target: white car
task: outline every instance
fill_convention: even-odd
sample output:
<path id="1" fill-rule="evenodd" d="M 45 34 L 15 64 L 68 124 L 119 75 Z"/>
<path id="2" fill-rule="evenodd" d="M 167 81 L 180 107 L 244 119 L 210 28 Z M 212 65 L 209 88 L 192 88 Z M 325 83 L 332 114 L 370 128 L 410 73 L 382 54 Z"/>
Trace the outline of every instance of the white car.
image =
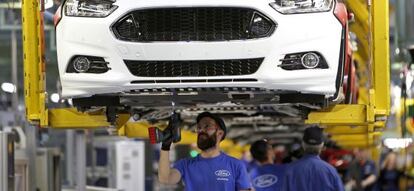
<path id="1" fill-rule="evenodd" d="M 228 101 L 249 104 L 298 103 L 307 103 L 326 106 L 326 104 L 340 97 L 345 59 L 347 24 L 347 14 L 344 5 L 333 0 L 98 0 L 65 0 L 56 16 L 57 47 L 59 71 L 63 98 L 73 98 L 75 104 L 85 106 L 118 104 L 133 105 L 165 106 L 173 102 L 177 104 L 214 103 Z"/>

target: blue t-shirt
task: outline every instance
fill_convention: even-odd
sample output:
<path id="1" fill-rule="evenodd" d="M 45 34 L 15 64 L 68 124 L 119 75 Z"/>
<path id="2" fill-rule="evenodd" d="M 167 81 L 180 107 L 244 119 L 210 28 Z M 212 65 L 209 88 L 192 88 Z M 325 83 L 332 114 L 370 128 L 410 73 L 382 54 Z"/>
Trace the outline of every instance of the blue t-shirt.
<path id="1" fill-rule="evenodd" d="M 370 176 L 371 175 L 376 175 L 376 167 L 374 162 L 370 160 L 369 160 L 365 162 L 363 166 L 362 164 L 361 171 L 362 176 L 363 174 L 364 179 Z M 375 183 L 368 186 L 363 190 L 368 191 L 372 191 L 376 190 L 375 187 Z"/>
<path id="2" fill-rule="evenodd" d="M 204 158 L 199 155 L 197 157 L 189 159 L 183 159 L 178 161 L 174 164 L 174 168 L 180 172 L 185 185 L 185 189 L 188 191 L 236 191 L 251 188 L 248 175 L 245 167 L 243 163 L 239 160 L 229 156 L 221 152 L 220 155 L 216 157 L 212 158 Z"/>
<path id="3" fill-rule="evenodd" d="M 370 160 L 368 160 L 362 163 L 360 161 L 354 160 L 350 165 L 347 172 L 346 177 L 347 180 L 352 179 L 353 179 L 359 184 L 365 179 L 372 175 L 376 175 L 376 167 L 374 162 Z M 372 191 L 376 190 L 375 184 L 371 184 L 363 189 L 365 191 Z"/>
<path id="4" fill-rule="evenodd" d="M 282 184 L 286 168 L 286 167 L 287 166 L 283 165 L 265 164 L 267 165 L 259 166 L 251 170 L 250 175 L 253 187 L 254 187 L 256 191 L 279 191 L 281 188 L 281 184 Z"/>
<path id="5" fill-rule="evenodd" d="M 286 171 L 282 185 L 282 190 L 285 191 L 344 191 L 343 183 L 338 174 L 336 169 L 329 164 L 322 160 L 320 158 L 318 155 L 305 155 L 305 156 L 289 165 Z"/>

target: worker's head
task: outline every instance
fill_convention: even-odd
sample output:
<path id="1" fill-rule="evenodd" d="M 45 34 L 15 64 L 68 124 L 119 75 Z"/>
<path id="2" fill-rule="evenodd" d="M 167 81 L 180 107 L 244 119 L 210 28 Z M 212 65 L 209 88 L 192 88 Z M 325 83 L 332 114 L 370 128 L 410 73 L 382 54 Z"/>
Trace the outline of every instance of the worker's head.
<path id="1" fill-rule="evenodd" d="M 312 126 L 305 129 L 303 137 L 302 144 L 304 151 L 307 154 L 320 154 L 320 153 L 322 150 L 324 144 L 323 129 L 320 128 L 316 126 Z"/>
<path id="2" fill-rule="evenodd" d="M 369 159 L 369 153 L 368 149 L 360 148 L 355 148 L 353 151 L 354 154 L 356 159 L 360 161 L 365 161 Z"/>
<path id="3" fill-rule="evenodd" d="M 197 121 L 197 125 L 196 130 L 198 135 L 197 138 L 197 144 L 198 148 L 204 151 L 217 146 L 224 139 L 226 135 L 226 127 L 223 120 L 219 117 L 218 116 L 208 112 L 204 112 L 200 114 L 199 114 L 196 120 Z"/>
<path id="4" fill-rule="evenodd" d="M 270 162 L 268 163 L 273 163 L 275 156 L 272 146 L 265 140 L 258 140 L 253 143 L 250 148 L 251 155 L 252 155 L 254 159 L 261 163 L 265 163 Z"/>
<path id="5" fill-rule="evenodd" d="M 303 155 L 303 148 L 302 144 L 298 143 L 293 143 L 295 144 L 292 144 L 289 150 L 288 156 L 289 154 L 291 158 L 293 160 L 295 160 L 300 159 Z"/>
<path id="6" fill-rule="evenodd" d="M 387 169 L 389 170 L 393 170 L 397 168 L 397 157 L 398 157 L 396 153 L 395 152 L 391 152 L 387 154 L 384 161 L 383 162 L 382 167 Z"/>

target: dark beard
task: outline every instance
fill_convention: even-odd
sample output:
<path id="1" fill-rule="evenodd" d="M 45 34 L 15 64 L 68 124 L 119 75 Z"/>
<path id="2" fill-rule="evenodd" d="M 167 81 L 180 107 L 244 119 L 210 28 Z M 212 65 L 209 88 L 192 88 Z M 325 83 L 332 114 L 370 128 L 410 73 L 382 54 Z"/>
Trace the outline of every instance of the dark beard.
<path id="1" fill-rule="evenodd" d="M 209 136 L 207 133 L 202 132 L 198 134 L 197 141 L 197 145 L 200 150 L 205 151 L 216 146 L 216 133 L 212 134 L 214 135 Z"/>

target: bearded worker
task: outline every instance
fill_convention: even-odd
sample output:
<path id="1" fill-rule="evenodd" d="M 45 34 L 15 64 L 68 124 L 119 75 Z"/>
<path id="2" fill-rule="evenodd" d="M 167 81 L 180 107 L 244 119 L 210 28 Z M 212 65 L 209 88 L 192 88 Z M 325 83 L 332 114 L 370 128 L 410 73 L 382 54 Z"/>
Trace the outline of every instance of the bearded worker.
<path id="1" fill-rule="evenodd" d="M 160 155 L 158 174 L 160 182 L 164 184 L 176 184 L 183 180 L 186 191 L 209 191 L 213 190 L 222 191 L 236 191 L 249 190 L 251 188 L 247 171 L 243 163 L 238 159 L 231 157 L 219 150 L 219 145 L 226 135 L 226 127 L 224 121 L 219 117 L 208 112 L 203 112 L 197 116 L 197 125 L 196 129 L 197 135 L 197 145 L 201 152 L 199 155 L 194 158 L 182 159 L 176 162 L 171 169 L 170 165 L 169 152 L 172 142 L 172 140 L 165 140 L 162 144 Z"/>

